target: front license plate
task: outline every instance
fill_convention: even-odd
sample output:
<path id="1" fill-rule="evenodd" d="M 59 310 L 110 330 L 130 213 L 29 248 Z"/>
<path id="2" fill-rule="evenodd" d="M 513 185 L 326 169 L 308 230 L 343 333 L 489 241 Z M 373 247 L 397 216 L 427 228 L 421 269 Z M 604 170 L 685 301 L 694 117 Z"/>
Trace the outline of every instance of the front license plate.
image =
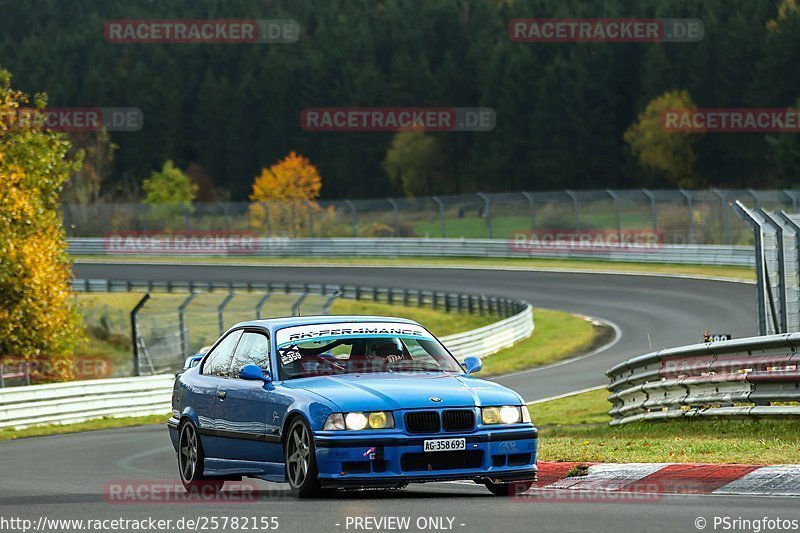
<path id="1" fill-rule="evenodd" d="M 466 442 L 465 438 L 457 438 L 453 439 L 444 439 L 424 440 L 424 452 L 431 452 L 454 451 L 465 450 L 466 446 Z"/>

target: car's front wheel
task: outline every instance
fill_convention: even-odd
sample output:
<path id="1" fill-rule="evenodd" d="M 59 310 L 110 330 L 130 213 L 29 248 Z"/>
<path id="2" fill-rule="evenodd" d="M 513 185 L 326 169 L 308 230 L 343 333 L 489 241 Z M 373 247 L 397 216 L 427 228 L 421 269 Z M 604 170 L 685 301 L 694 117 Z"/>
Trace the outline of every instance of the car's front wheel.
<path id="1" fill-rule="evenodd" d="M 223 488 L 224 480 L 218 479 L 208 479 L 203 476 L 204 466 L 204 455 L 202 445 L 195 426 L 189 419 L 181 424 L 179 432 L 178 463 L 181 481 L 187 493 L 204 495 L 217 493 Z"/>
<path id="2" fill-rule="evenodd" d="M 484 482 L 485 485 L 492 494 L 496 496 L 516 496 L 524 493 L 530 489 L 534 482 L 532 481 L 521 481 L 506 483 L 496 483 L 489 481 Z"/>
<path id="3" fill-rule="evenodd" d="M 320 487 L 316 462 L 316 456 L 313 435 L 307 423 L 301 418 L 296 418 L 291 424 L 285 440 L 286 474 L 292 491 L 295 496 L 302 498 L 310 497 L 318 494 Z"/>

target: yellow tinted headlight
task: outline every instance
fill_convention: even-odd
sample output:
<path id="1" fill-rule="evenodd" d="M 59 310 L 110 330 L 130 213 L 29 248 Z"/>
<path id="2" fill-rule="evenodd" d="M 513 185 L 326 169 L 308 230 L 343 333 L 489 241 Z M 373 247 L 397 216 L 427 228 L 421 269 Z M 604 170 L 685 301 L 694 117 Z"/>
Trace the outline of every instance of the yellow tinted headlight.
<path id="1" fill-rule="evenodd" d="M 371 412 L 368 417 L 368 423 L 370 428 L 375 429 L 382 429 L 389 428 L 393 427 L 393 418 L 391 413 L 383 412 Z"/>
<path id="2" fill-rule="evenodd" d="M 482 409 L 482 420 L 484 424 L 496 424 L 500 422 L 500 410 L 495 407 L 488 407 Z"/>

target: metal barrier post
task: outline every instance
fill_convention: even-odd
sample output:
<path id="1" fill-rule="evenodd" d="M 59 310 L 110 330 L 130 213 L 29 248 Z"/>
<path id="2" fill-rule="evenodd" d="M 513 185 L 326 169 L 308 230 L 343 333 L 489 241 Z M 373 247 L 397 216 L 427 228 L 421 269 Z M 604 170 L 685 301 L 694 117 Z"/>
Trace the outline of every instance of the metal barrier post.
<path id="1" fill-rule="evenodd" d="M 432 196 L 431 199 L 437 205 L 440 221 L 440 229 L 441 237 L 444 238 L 446 237 L 445 214 L 443 202 L 436 196 Z"/>
<path id="2" fill-rule="evenodd" d="M 647 189 L 642 189 L 641 191 L 649 200 L 651 205 L 651 209 L 652 223 L 654 233 L 658 233 L 657 210 L 657 206 L 656 202 L 655 195 Z"/>
<path id="3" fill-rule="evenodd" d="M 130 313 L 131 330 L 133 361 L 133 372 L 134 376 L 140 376 L 139 359 L 140 357 L 138 345 L 139 332 L 138 325 L 138 313 L 151 297 L 150 293 L 146 293 L 136 305 Z"/>
<path id="4" fill-rule="evenodd" d="M 394 218 L 394 233 L 395 237 L 400 237 L 399 209 L 396 201 L 390 198 L 386 198 L 387 202 L 389 203 L 393 210 Z"/>
<path id="5" fill-rule="evenodd" d="M 493 238 L 492 224 L 492 205 L 490 200 L 488 196 L 478 191 L 477 195 L 483 202 L 483 215 L 486 220 L 487 226 L 487 230 L 488 238 L 491 239 Z"/>
<path id="6" fill-rule="evenodd" d="M 723 237 L 725 244 L 730 244 L 729 225 L 727 206 L 726 195 L 717 189 L 712 189 L 712 191 L 720 200 L 722 212 L 723 233 Z"/>
<path id="7" fill-rule="evenodd" d="M 308 295 L 308 294 L 309 293 L 305 292 L 300 295 L 300 296 L 295 302 L 292 307 L 292 316 L 300 316 L 300 307 L 303 302 Z"/>
<path id="8" fill-rule="evenodd" d="M 181 347 L 181 351 L 184 357 L 188 357 L 188 339 L 185 321 L 185 310 L 191 302 L 198 294 L 193 292 L 182 302 L 178 309 L 179 331 Z"/>
<path id="9" fill-rule="evenodd" d="M 345 203 L 351 211 L 352 219 L 353 235 L 354 239 L 358 237 L 358 224 L 357 209 L 355 205 L 352 201 L 348 199 L 349 200 L 344 200 Z"/>
<path id="10" fill-rule="evenodd" d="M 271 237 L 271 229 L 270 214 L 269 205 L 265 202 L 260 202 L 260 204 L 264 209 L 266 236 L 267 238 Z"/>
<path id="11" fill-rule="evenodd" d="M 532 194 L 528 192 L 522 192 L 521 194 L 525 197 L 528 202 L 530 214 L 531 226 L 531 231 L 535 231 L 535 209 L 534 198 Z"/>
<path id="12" fill-rule="evenodd" d="M 792 213 L 797 213 L 797 198 L 793 191 L 787 190 L 789 189 L 784 189 L 783 192 L 785 195 L 789 197 L 792 203 Z"/>
<path id="13" fill-rule="evenodd" d="M 271 290 L 265 294 L 258 302 L 256 306 L 256 318 L 260 320 L 262 317 L 262 309 L 271 296 L 272 294 Z"/>
<path id="14" fill-rule="evenodd" d="M 619 202 L 619 196 L 614 191 L 610 189 L 606 189 L 606 193 L 612 198 L 615 214 L 616 222 L 616 226 L 618 238 L 621 244 L 622 239 L 621 222 L 621 216 Z"/>
<path id="15" fill-rule="evenodd" d="M 343 293 L 343 289 L 340 288 L 332 293 L 332 294 L 328 299 L 323 306 L 322 312 L 323 316 L 329 314 L 331 308 L 334 303 Z"/>
<path id="16" fill-rule="evenodd" d="M 693 212 L 693 199 L 690 193 L 683 189 L 679 189 L 679 191 L 684 197 L 686 199 L 688 212 L 689 222 L 689 242 L 693 244 L 696 242 L 695 237 L 694 221 Z"/>
<path id="17" fill-rule="evenodd" d="M 231 290 L 227 296 L 223 300 L 217 308 L 219 332 L 220 336 L 225 332 L 224 324 L 224 319 L 223 317 L 225 308 L 235 296 L 235 293 Z"/>
<path id="18" fill-rule="evenodd" d="M 569 190 L 564 190 L 565 194 L 570 198 L 573 204 L 573 209 L 575 222 L 575 226 L 576 232 L 580 232 L 580 214 L 578 201 L 577 196 L 575 193 Z"/>
<path id="19" fill-rule="evenodd" d="M 309 236 L 314 239 L 314 219 L 313 210 L 312 206 L 309 201 L 305 200 L 303 202 L 306 206 L 308 210 L 309 226 Z"/>

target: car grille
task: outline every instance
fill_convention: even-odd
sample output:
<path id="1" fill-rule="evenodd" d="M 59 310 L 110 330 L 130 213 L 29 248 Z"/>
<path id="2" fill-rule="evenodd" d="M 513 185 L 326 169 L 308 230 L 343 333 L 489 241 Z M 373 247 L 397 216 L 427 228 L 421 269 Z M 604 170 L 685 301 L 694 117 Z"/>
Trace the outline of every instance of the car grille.
<path id="1" fill-rule="evenodd" d="M 420 412 L 406 413 L 405 420 L 406 430 L 411 433 L 437 433 L 440 429 L 440 423 L 438 413 L 434 411 L 424 411 Z"/>
<path id="2" fill-rule="evenodd" d="M 475 421 L 474 411 L 468 410 L 450 410 L 442 412 L 442 425 L 445 431 L 466 431 L 470 430 L 474 427 Z"/>
<path id="3" fill-rule="evenodd" d="M 407 453 L 402 455 L 401 460 L 401 467 L 403 471 L 429 471 L 479 468 L 482 464 L 483 456 L 483 452 L 479 450 L 468 451 L 425 453 Z"/>

